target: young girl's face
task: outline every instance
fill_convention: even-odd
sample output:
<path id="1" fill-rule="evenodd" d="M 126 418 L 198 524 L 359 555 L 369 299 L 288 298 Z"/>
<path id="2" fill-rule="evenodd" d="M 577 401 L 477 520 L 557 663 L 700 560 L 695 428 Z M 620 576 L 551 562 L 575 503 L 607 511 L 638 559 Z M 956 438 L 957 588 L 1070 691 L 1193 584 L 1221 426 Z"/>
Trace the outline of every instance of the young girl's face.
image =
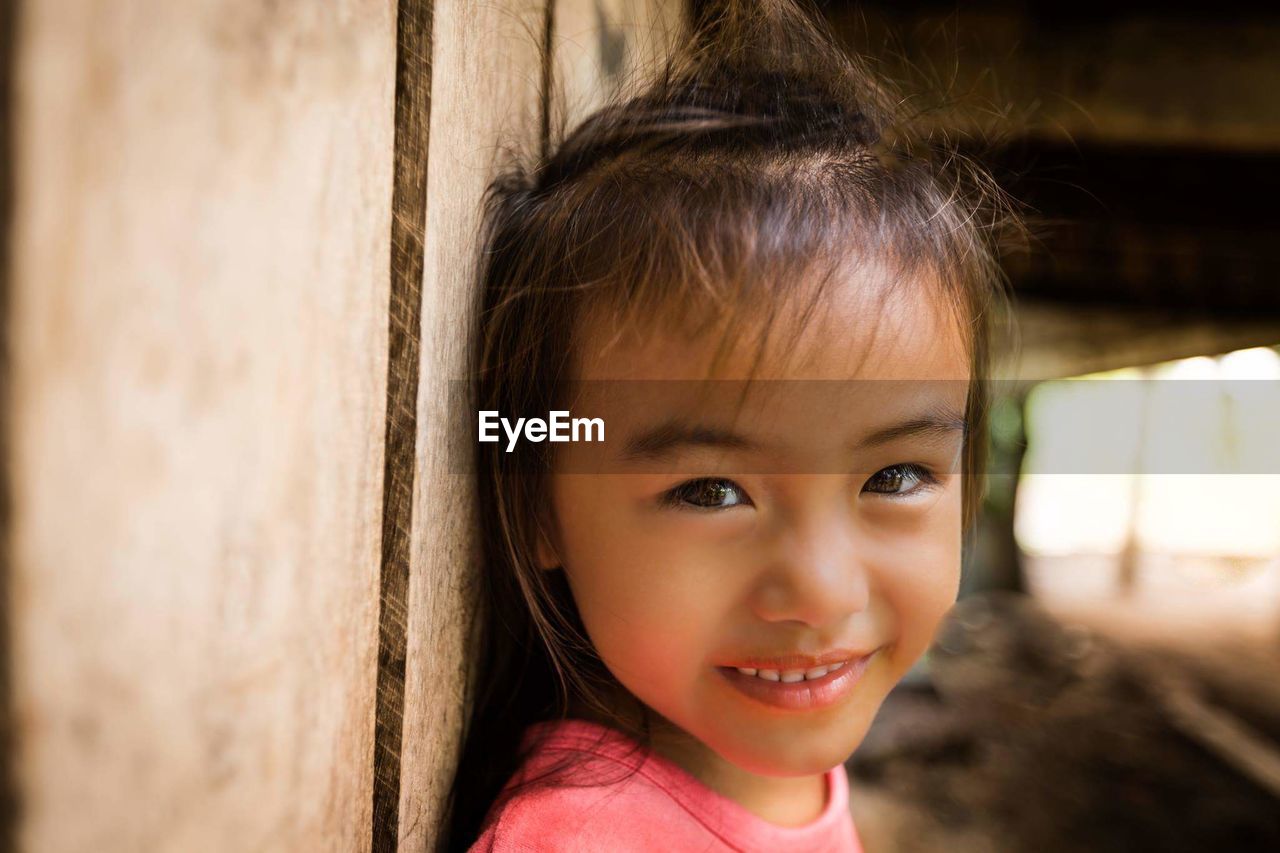
<path id="1" fill-rule="evenodd" d="M 857 298 L 878 291 L 886 273 L 864 270 L 836 286 L 823 314 L 802 323 L 783 316 L 762 355 L 751 335 L 724 355 L 720 330 L 697 336 L 653 328 L 623 333 L 600 322 L 581 330 L 574 414 L 604 418 L 604 444 L 568 444 L 559 453 L 552 482 L 553 541 L 540 548 L 544 567 L 563 566 L 586 630 L 600 657 L 621 685 L 689 740 L 694 762 L 726 761 L 743 771 L 772 777 L 819 774 L 845 760 L 861 740 L 883 698 L 927 646 L 957 591 L 960 567 L 963 422 L 970 369 L 967 347 L 954 322 L 931 297 L 933 282 L 913 282 L 892 299 Z M 708 375 L 731 382 L 703 384 Z"/>

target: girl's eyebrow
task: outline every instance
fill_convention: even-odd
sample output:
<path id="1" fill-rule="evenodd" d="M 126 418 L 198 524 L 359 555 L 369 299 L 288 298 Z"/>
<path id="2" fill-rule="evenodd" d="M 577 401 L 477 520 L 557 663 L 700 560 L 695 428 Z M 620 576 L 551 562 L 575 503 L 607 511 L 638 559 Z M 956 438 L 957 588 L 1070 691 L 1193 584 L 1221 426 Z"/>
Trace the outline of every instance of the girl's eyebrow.
<path id="1" fill-rule="evenodd" d="M 630 462 L 659 460 L 684 447 L 710 447 L 732 450 L 749 451 L 761 448 L 758 443 L 734 431 L 722 428 L 692 424 L 673 419 L 643 431 L 627 440 L 621 453 L 622 460 Z M 854 445 L 855 452 L 882 445 L 902 438 L 918 436 L 942 438 L 955 432 L 967 433 L 967 424 L 963 414 L 950 407 L 944 405 L 907 419 L 878 429 L 863 438 Z"/>
<path id="2" fill-rule="evenodd" d="M 677 420 L 670 420 L 634 435 L 626 442 L 621 454 L 624 461 L 653 461 L 669 455 L 683 446 L 708 447 L 735 450 L 750 450 L 758 448 L 758 444 L 740 434 L 727 429 L 691 424 Z"/>
<path id="3" fill-rule="evenodd" d="M 878 429 L 854 444 L 854 450 L 862 450 L 881 445 L 906 437 L 921 436 L 929 438 L 942 438 L 954 432 L 967 433 L 967 423 L 963 414 L 948 405 L 941 405 L 918 416 Z"/>

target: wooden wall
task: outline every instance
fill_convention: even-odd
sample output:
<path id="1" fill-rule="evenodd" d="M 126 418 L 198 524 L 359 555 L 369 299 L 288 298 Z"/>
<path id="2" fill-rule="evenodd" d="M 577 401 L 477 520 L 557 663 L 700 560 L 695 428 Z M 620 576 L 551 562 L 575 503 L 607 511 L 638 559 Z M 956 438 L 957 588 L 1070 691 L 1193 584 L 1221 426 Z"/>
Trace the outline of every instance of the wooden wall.
<path id="1" fill-rule="evenodd" d="M 398 826 L 402 849 L 428 850 L 452 770 L 461 722 L 460 698 L 467 670 L 466 581 L 474 567 L 472 541 L 473 507 L 459 461 L 450 457 L 447 427 L 462 422 L 447 412 L 448 381 L 465 376 L 467 352 L 464 331 L 473 307 L 474 239 L 480 220 L 477 202 L 489 180 L 501 166 L 505 144 L 532 145 L 540 122 L 544 9 L 536 0 L 508 0 L 493 4 L 476 4 L 463 0 L 436 0 L 433 33 L 430 128 L 427 150 L 421 382 L 416 399 L 419 423 L 410 543 L 407 597 L 407 649 Z"/>
<path id="2" fill-rule="evenodd" d="M 408 625 L 398 824 L 402 849 L 428 850 L 450 779 L 461 718 L 458 697 L 463 688 L 467 665 L 466 582 L 471 569 L 473 508 L 448 448 L 459 445 L 445 431 L 446 424 L 458 424 L 444 409 L 448 380 L 464 375 L 466 355 L 458 329 L 471 303 L 473 240 L 479 221 L 475 200 L 517 147 L 527 152 L 540 149 L 558 114 L 579 119 L 613 89 L 637 61 L 652 54 L 651 21 L 674 32 L 680 21 L 677 4 L 658 5 L 652 0 L 549 0 L 505 0 L 501 3 L 476 5 L 466 0 L 436 0 L 426 195 L 425 248 L 421 376 L 416 412 L 425 425 L 418 432 L 407 607 Z M 569 56 L 574 63 L 574 75 L 564 73 Z M 492 57 L 491 64 L 476 65 L 478 56 Z"/>
<path id="3" fill-rule="evenodd" d="M 22 5 L 19 15 L 10 329 L 11 623 L 21 848 L 34 851 L 355 849 L 370 833 L 374 649 L 385 394 L 395 8 L 386 0 L 303 3 L 43 0 Z"/>
<path id="4" fill-rule="evenodd" d="M 4 846 L 36 851 L 430 850 L 461 724 L 473 512 L 468 484 L 444 434 L 446 386 L 465 374 L 479 197 L 510 147 L 538 147 L 554 113 L 579 117 L 654 49 L 652 21 L 672 32 L 683 18 L 676 0 L 287 0 L 269 5 L 238 0 L 28 0 L 18 3 L 7 63 L 12 75 L 5 315 L 5 589 L 12 747 L 6 769 L 20 812 L 3 829 Z"/>

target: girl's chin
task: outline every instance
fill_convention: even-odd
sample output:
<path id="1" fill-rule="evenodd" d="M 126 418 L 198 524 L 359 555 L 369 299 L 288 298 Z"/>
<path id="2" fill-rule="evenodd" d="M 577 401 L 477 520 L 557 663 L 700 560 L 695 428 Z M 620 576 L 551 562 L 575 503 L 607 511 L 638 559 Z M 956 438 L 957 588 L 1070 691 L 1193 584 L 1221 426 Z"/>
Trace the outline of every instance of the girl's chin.
<path id="1" fill-rule="evenodd" d="M 779 742 L 777 734 L 772 734 L 768 739 L 734 738 L 729 742 L 718 743 L 716 751 L 722 759 L 747 772 L 762 776 L 785 777 L 802 777 L 822 774 L 846 761 L 860 743 L 862 731 L 844 729 L 841 737 L 824 737 L 825 732 L 799 733 L 795 737 Z"/>
<path id="2" fill-rule="evenodd" d="M 793 777 L 821 774 L 846 761 L 861 743 L 874 719 L 879 703 L 869 703 L 864 696 L 862 701 L 830 709 L 825 713 L 806 714 L 746 715 L 732 713 L 730 708 L 706 721 L 699 739 L 726 761 L 745 771 L 764 776 Z"/>

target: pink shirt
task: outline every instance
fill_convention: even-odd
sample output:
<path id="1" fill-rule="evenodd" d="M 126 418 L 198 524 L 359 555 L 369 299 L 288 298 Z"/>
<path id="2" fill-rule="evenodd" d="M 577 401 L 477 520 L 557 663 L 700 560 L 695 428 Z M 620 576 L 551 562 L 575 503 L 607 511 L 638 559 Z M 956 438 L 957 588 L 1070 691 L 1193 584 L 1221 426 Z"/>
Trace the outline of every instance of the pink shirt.
<path id="1" fill-rule="evenodd" d="M 533 787 L 515 794 L 487 817 L 484 833 L 470 850 L 503 853 L 522 851 L 758 851 L 772 853 L 823 851 L 861 853 L 848 807 L 848 781 L 842 765 L 827 772 L 827 803 L 820 817 L 800 828 L 774 825 L 710 789 L 674 763 L 644 749 L 629 737 L 599 724 L 578 720 L 538 724 L 525 738 L 540 734 L 544 738 L 510 784 L 568 761 L 567 785 Z"/>

